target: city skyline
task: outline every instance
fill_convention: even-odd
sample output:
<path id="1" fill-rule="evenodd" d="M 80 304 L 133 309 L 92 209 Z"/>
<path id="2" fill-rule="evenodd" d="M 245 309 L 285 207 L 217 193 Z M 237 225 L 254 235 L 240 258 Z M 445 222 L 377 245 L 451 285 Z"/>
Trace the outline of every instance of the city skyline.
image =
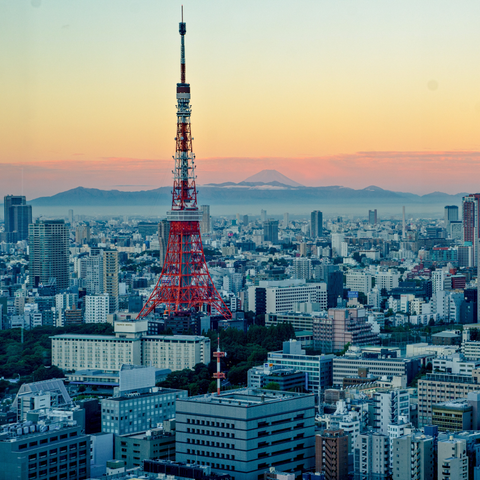
<path id="1" fill-rule="evenodd" d="M 240 181 L 264 169 L 275 169 L 293 180 L 307 186 L 341 185 L 355 189 L 375 185 L 388 189 L 424 194 L 439 190 L 450 194 L 478 190 L 472 180 L 480 170 L 480 146 L 477 133 L 480 122 L 480 69 L 477 65 L 480 33 L 476 27 L 480 6 L 473 0 L 454 5 L 449 2 L 403 2 L 400 6 L 364 0 L 357 2 L 283 2 L 185 2 L 185 17 L 194 40 L 187 45 L 188 76 L 194 88 L 193 121 L 199 183 Z M 0 42 L 6 46 L 0 125 L 5 135 L 0 148 L 0 186 L 6 193 L 24 194 L 30 199 L 77 187 L 129 190 L 147 190 L 171 184 L 175 109 L 174 86 L 179 74 L 176 23 L 182 2 L 125 1 L 70 2 L 32 0 L 12 3 L 0 1 Z"/>

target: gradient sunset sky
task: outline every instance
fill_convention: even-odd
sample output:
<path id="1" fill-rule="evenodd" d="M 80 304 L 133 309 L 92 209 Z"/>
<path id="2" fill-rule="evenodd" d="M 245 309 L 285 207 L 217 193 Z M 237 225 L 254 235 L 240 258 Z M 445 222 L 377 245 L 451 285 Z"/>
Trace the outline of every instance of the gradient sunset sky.
<path id="1" fill-rule="evenodd" d="M 441 191 L 450 193 L 479 191 L 480 172 L 480 1 L 404 0 L 400 1 L 372 0 L 189 0 L 0 0 L 0 195 L 21 194 L 23 170 L 24 194 L 30 199 L 80 186 L 107 189 L 135 190 L 150 189 L 171 184 L 175 133 L 175 83 L 179 81 L 180 5 L 184 4 L 186 31 L 187 80 L 192 86 L 192 123 L 199 184 L 227 181 L 241 181 L 263 169 L 276 169 L 304 186 L 341 185 L 360 189 L 373 184 L 388 189 L 422 193 Z"/>

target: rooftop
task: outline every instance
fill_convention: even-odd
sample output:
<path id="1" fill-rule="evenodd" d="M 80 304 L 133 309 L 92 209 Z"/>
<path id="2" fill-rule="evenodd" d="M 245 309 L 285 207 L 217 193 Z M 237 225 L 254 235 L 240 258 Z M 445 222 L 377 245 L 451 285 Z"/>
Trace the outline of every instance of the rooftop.
<path id="1" fill-rule="evenodd" d="M 107 397 L 101 401 L 122 401 L 140 397 L 143 399 L 151 396 L 181 393 L 188 397 L 188 392 L 185 390 L 173 389 L 158 387 L 153 387 L 151 392 L 141 393 L 128 393 L 118 397 Z"/>
<path id="2" fill-rule="evenodd" d="M 237 407 L 252 407 L 267 403 L 281 402 L 293 399 L 312 396 L 314 394 L 305 394 L 286 391 L 278 391 L 266 390 L 255 388 L 243 388 L 241 389 L 233 390 L 222 393 L 220 395 L 210 394 L 186 398 L 181 400 L 202 403 L 209 403 L 227 405 L 231 405 Z"/>
<path id="3" fill-rule="evenodd" d="M 464 398 L 465 399 L 449 400 L 451 401 L 441 402 L 433 405 L 432 408 L 452 410 L 465 410 L 472 409 L 472 407 L 468 402 L 468 400 Z"/>

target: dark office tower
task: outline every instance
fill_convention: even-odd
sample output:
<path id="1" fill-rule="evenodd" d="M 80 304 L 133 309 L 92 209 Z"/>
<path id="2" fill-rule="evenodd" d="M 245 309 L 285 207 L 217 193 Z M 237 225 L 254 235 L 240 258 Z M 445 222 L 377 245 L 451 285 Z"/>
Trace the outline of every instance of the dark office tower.
<path id="1" fill-rule="evenodd" d="M 114 313 L 118 311 L 119 289 L 119 266 L 118 251 L 114 250 L 105 250 L 103 253 L 103 283 L 104 293 L 109 294 L 109 314 Z"/>
<path id="2" fill-rule="evenodd" d="M 478 254 L 477 250 L 479 237 L 480 223 L 480 210 L 479 206 L 480 198 L 480 194 L 473 194 L 463 197 L 462 207 L 463 213 L 463 238 L 464 242 L 470 242 L 474 248 L 474 257 L 475 265 L 477 265 L 477 258 Z"/>
<path id="3" fill-rule="evenodd" d="M 167 220 L 161 220 L 158 225 L 159 252 L 159 263 L 162 268 L 164 264 L 165 258 L 167 251 L 168 240 L 170 229 L 170 222 Z"/>
<path id="4" fill-rule="evenodd" d="M 447 224 L 452 221 L 458 221 L 458 206 L 445 206 L 444 211 L 445 219 L 445 223 Z"/>
<path id="5" fill-rule="evenodd" d="M 456 206 L 445 206 L 444 211 L 445 229 L 446 229 L 449 236 L 451 236 L 451 228 L 450 226 L 452 222 L 457 222 L 458 220 L 458 207 Z"/>
<path id="6" fill-rule="evenodd" d="M 313 211 L 311 214 L 310 228 L 311 238 L 315 238 L 323 236 L 323 215 L 321 211 Z"/>
<path id="7" fill-rule="evenodd" d="M 29 287 L 51 284 L 54 280 L 57 292 L 67 289 L 69 286 L 69 271 L 68 267 L 69 257 L 69 233 L 64 220 L 37 220 L 36 223 L 29 225 Z"/>
<path id="8" fill-rule="evenodd" d="M 14 196 L 10 195 L 4 197 L 4 210 L 5 232 L 2 239 L 7 242 L 16 242 L 22 240 L 26 240 L 28 237 L 28 226 L 32 221 L 32 208 L 30 205 L 26 205 L 26 200 L 25 196 Z"/>
<path id="9" fill-rule="evenodd" d="M 249 219 L 248 215 L 243 215 L 243 220 L 242 222 L 244 226 L 247 226 L 249 222 Z"/>
<path id="10" fill-rule="evenodd" d="M 263 226 L 264 232 L 264 241 L 266 242 L 270 242 L 274 244 L 278 244 L 278 228 L 279 222 L 270 219 L 270 220 L 265 221 Z"/>
<path id="11" fill-rule="evenodd" d="M 375 210 L 369 210 L 369 223 L 373 225 L 373 224 L 377 224 L 377 209 L 373 209 Z"/>

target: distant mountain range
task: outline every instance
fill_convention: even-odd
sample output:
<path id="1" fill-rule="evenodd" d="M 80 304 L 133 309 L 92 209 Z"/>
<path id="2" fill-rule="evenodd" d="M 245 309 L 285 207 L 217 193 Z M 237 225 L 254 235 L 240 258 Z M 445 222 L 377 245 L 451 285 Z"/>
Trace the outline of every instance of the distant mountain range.
<path id="1" fill-rule="evenodd" d="M 285 184 L 275 180 L 270 182 L 246 181 L 237 183 L 229 182 L 218 184 L 210 184 L 198 187 L 199 204 L 216 205 L 259 205 L 264 206 L 273 204 L 308 205 L 312 207 L 321 207 L 321 205 L 369 205 L 372 209 L 376 205 L 439 205 L 460 204 L 465 193 L 461 193 L 454 195 L 438 192 L 423 195 L 385 190 L 376 186 L 372 186 L 362 189 L 356 189 L 339 186 L 317 187 L 293 186 Z M 117 190 L 102 190 L 90 188 L 79 187 L 48 197 L 41 197 L 28 202 L 35 206 L 140 206 L 169 204 L 171 200 L 171 187 L 166 187 L 145 191 L 126 192 Z"/>

